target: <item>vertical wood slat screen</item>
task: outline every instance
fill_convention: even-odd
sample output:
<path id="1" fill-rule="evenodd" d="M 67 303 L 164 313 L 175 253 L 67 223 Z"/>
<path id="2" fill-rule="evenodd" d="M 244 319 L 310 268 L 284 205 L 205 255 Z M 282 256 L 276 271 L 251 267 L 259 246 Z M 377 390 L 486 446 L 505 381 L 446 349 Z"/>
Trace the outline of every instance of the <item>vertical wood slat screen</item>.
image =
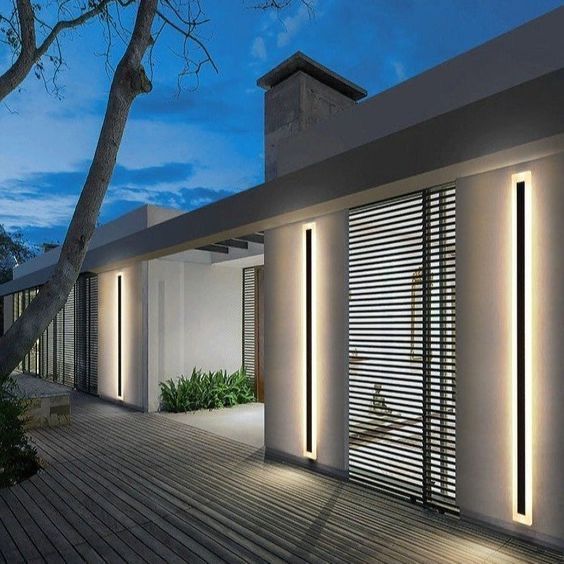
<path id="1" fill-rule="evenodd" d="M 242 343 L 242 363 L 247 375 L 251 381 L 254 389 L 256 385 L 256 372 L 257 368 L 256 364 L 257 360 L 256 356 L 257 306 L 256 300 L 257 292 L 257 271 L 255 267 L 243 268 L 243 304 L 242 308 L 243 312 Z"/>
<path id="2" fill-rule="evenodd" d="M 98 321 L 98 291 L 97 276 L 81 275 L 72 289 L 65 304 L 26 356 L 19 367 L 21 371 L 35 374 L 48 380 L 91 393 L 97 394 Z M 23 312 L 39 289 L 33 288 L 13 294 L 13 320 L 15 321 Z"/>
<path id="3" fill-rule="evenodd" d="M 435 188 L 351 210 L 349 222 L 349 283 L 350 287 L 349 330 L 349 470 L 351 478 L 384 491 L 446 511 L 457 512 L 455 495 L 455 188 L 450 185 Z"/>
<path id="4" fill-rule="evenodd" d="M 97 394 L 97 361 L 98 351 L 97 347 L 98 339 L 98 281 L 96 276 L 80 277 L 75 286 L 75 334 L 74 338 L 75 358 L 75 387 L 79 390 Z"/>

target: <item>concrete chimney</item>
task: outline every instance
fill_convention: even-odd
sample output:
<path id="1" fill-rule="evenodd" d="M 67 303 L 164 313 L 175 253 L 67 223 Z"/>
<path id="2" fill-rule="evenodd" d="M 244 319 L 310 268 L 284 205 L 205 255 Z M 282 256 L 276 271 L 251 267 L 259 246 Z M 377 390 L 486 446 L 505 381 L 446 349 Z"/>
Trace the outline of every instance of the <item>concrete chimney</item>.
<path id="1" fill-rule="evenodd" d="M 281 142 L 327 118 L 349 107 L 367 95 L 366 90 L 338 75 L 300 52 L 299 51 L 257 80 L 257 85 L 265 90 L 265 180 L 270 180 L 278 176 L 278 150 Z"/>

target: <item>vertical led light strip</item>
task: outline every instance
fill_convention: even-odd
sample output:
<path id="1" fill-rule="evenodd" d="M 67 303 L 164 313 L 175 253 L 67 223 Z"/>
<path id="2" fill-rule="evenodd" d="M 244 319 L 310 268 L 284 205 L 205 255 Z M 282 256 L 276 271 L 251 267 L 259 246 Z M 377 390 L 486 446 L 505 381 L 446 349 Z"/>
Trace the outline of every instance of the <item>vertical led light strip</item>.
<path id="1" fill-rule="evenodd" d="M 513 520 L 528 525 L 532 525 L 532 341 L 531 337 L 532 321 L 532 272 L 531 226 L 532 221 L 531 198 L 531 172 L 525 172 L 512 176 L 513 193 L 514 241 L 513 262 L 514 266 L 513 303 L 514 316 L 513 339 L 513 356 L 514 360 L 513 379 L 513 455 L 514 461 L 513 484 Z"/>
<path id="2" fill-rule="evenodd" d="M 315 348 L 316 339 L 315 314 L 315 224 L 306 224 L 304 228 L 304 303 L 305 369 L 305 456 L 311 459 L 316 459 L 316 420 L 317 416 L 316 409 L 316 399 Z"/>
<path id="3" fill-rule="evenodd" d="M 123 397 L 122 392 L 122 275 L 118 275 L 117 278 L 117 395 L 120 399 Z"/>

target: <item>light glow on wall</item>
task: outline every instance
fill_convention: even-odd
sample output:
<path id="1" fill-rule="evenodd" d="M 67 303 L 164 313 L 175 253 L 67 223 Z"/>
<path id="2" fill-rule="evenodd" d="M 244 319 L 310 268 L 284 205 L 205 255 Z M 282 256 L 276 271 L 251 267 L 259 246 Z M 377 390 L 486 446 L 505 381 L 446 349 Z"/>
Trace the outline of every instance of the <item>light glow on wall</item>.
<path id="1" fill-rule="evenodd" d="M 513 319 L 512 336 L 512 356 L 513 362 L 512 381 L 513 487 L 513 520 L 526 525 L 532 525 L 532 386 L 533 382 L 532 365 L 532 186 L 531 171 L 512 175 L 512 213 L 513 217 L 512 236 L 513 241 L 512 260 L 513 281 L 512 300 Z"/>
<path id="2" fill-rule="evenodd" d="M 305 457 L 315 460 L 317 456 L 317 385 L 316 362 L 316 266 L 315 223 L 304 225 L 303 238 L 303 297 L 304 352 L 305 424 L 304 435 L 305 439 L 304 451 Z"/>
<path id="3" fill-rule="evenodd" d="M 117 325 L 116 345 L 117 349 L 117 395 L 118 399 L 123 399 L 122 367 L 122 299 L 122 274 L 117 275 L 116 299 Z"/>

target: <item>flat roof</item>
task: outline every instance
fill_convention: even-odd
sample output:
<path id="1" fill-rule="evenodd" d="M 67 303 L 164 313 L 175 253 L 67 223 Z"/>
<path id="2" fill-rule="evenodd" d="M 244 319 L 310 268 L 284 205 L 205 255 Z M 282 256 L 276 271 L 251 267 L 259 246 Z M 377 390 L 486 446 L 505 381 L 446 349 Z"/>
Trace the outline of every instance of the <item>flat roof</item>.
<path id="1" fill-rule="evenodd" d="M 319 214 L 320 205 L 384 185 L 564 133 L 564 113 L 560 104 L 564 96 L 564 68 L 438 116 L 263 184 L 88 251 L 81 271 L 104 271 L 133 261 L 151 259 L 248 233 L 273 228 Z M 44 283 L 53 271 L 51 266 L 0 286 L 0 296 Z M 351 207 L 340 203 L 342 210 Z"/>
<path id="2" fill-rule="evenodd" d="M 257 85 L 266 90 L 270 89 L 297 72 L 301 71 L 311 76 L 320 82 L 330 87 L 355 101 L 362 99 L 367 95 L 367 91 L 354 83 L 338 74 L 314 60 L 303 53 L 298 51 L 267 73 L 257 80 Z"/>

